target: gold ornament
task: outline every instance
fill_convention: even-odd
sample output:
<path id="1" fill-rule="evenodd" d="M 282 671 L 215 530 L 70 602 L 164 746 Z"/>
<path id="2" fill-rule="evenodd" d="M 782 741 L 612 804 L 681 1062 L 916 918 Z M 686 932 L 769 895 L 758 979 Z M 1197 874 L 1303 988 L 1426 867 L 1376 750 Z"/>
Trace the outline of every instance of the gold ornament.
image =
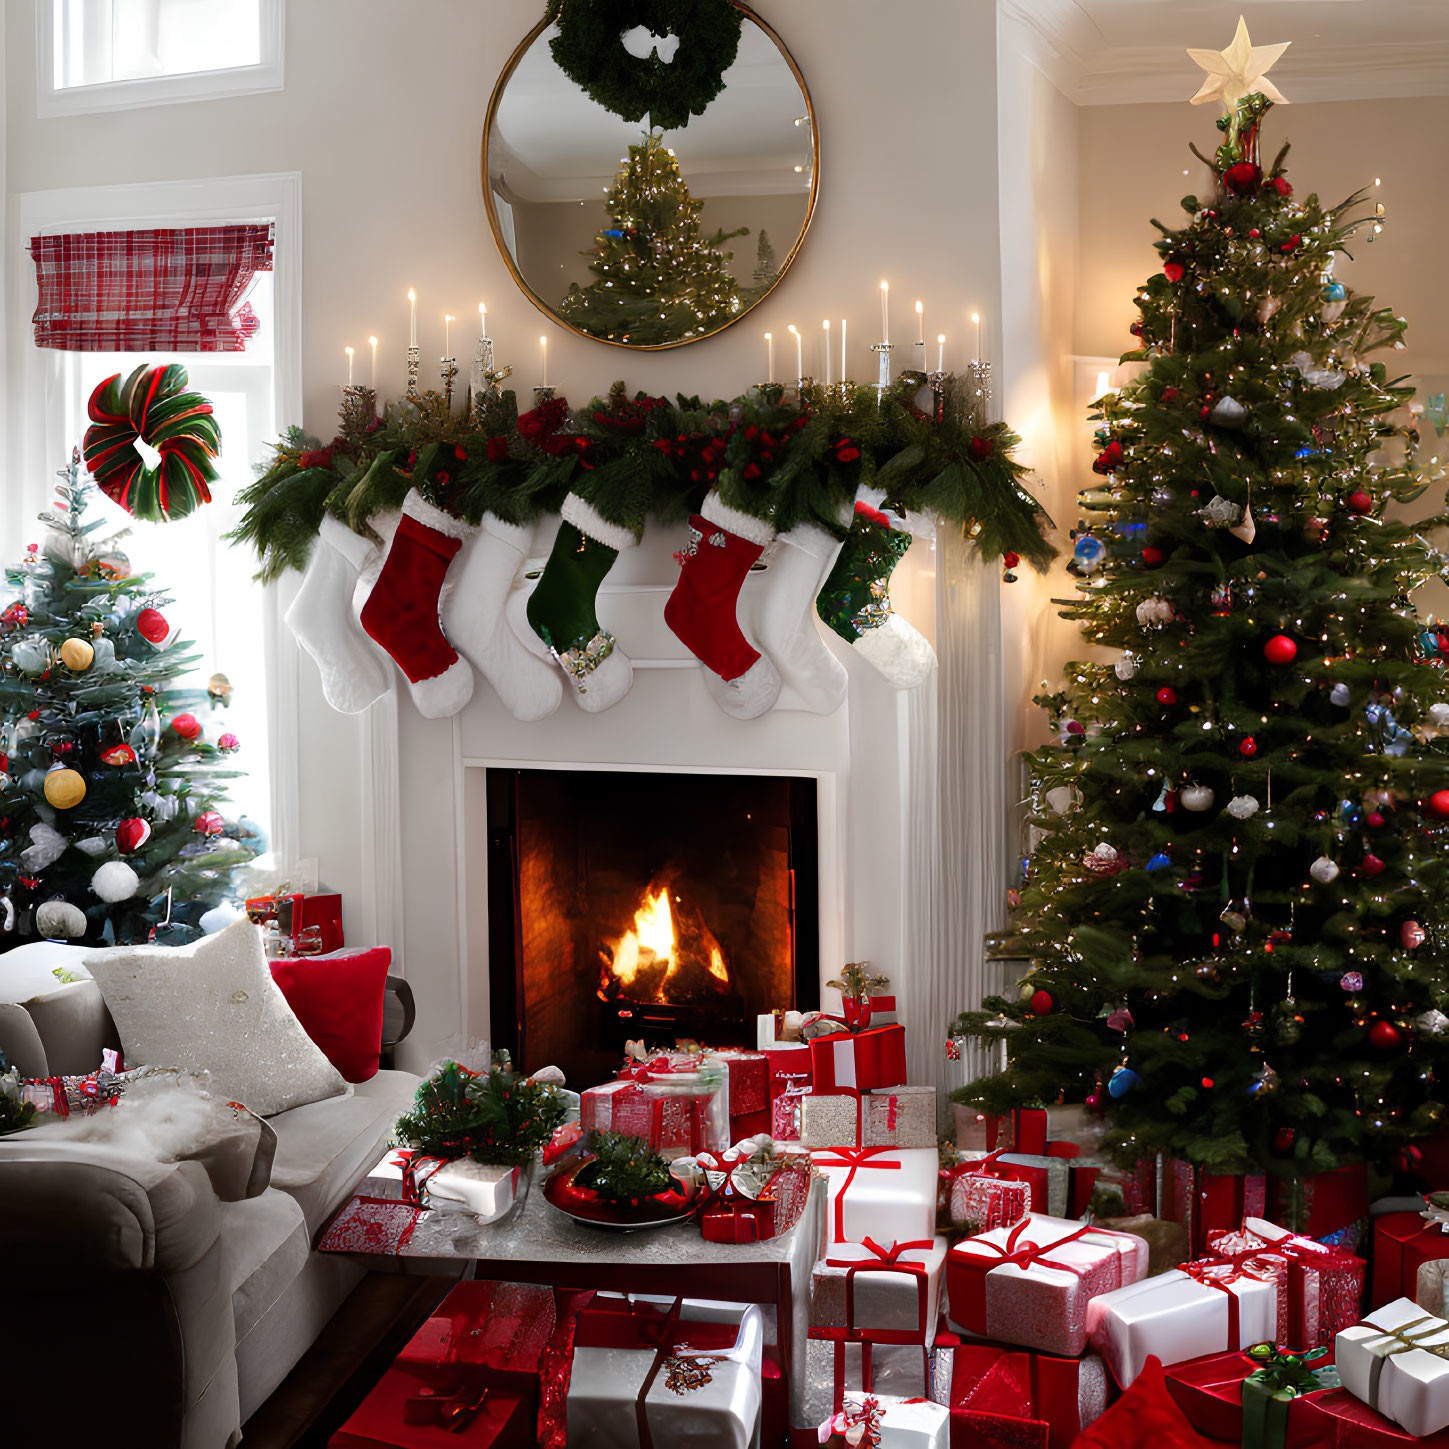
<path id="1" fill-rule="evenodd" d="M 45 778 L 43 790 L 47 802 L 56 809 L 70 809 L 81 803 L 86 794 L 86 784 L 80 773 L 68 767 L 49 771 Z"/>
<path id="2" fill-rule="evenodd" d="M 1220 99 L 1230 115 L 1240 99 L 1256 91 L 1273 103 L 1287 104 L 1286 99 L 1266 77 L 1266 73 L 1282 56 L 1290 42 L 1258 47 L 1252 46 L 1245 20 L 1240 16 L 1233 42 L 1223 51 L 1189 48 L 1186 53 L 1207 75 L 1199 90 L 1191 99 L 1192 105 Z"/>
<path id="3" fill-rule="evenodd" d="M 59 653 L 62 663 L 74 673 L 83 672 L 91 666 L 94 658 L 94 648 L 90 642 L 79 638 L 69 638 L 61 645 Z"/>
<path id="4" fill-rule="evenodd" d="M 227 676 L 220 671 L 212 675 L 208 682 L 208 694 L 211 700 L 224 706 L 228 706 L 233 687 Z"/>

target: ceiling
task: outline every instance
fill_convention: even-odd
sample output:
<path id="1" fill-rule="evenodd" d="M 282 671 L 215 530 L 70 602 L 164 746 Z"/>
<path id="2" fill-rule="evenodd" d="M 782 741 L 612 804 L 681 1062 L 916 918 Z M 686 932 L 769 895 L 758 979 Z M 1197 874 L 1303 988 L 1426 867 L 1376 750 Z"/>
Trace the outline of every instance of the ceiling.
<path id="1" fill-rule="evenodd" d="M 1255 45 L 1293 42 L 1270 76 L 1290 102 L 1309 102 L 1449 94 L 1449 0 L 1198 0 L 1001 0 L 1000 9 L 1032 59 L 1065 94 L 1079 105 L 1185 101 L 1195 92 L 1203 74 L 1185 53 L 1187 47 L 1222 49 L 1231 42 L 1239 13 L 1244 13 Z"/>

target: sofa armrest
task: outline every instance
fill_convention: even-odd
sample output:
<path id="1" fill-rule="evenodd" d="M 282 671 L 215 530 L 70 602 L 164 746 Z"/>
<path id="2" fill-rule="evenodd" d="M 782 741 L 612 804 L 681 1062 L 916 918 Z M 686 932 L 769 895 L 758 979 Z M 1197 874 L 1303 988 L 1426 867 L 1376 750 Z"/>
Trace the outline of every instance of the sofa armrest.
<path id="1" fill-rule="evenodd" d="M 57 1276 L 78 1277 L 101 1271 L 152 1270 L 168 1275 L 192 1267 L 209 1251 L 221 1232 L 220 1208 L 204 1168 L 197 1162 L 157 1163 L 110 1146 L 46 1138 L 45 1128 L 17 1134 L 0 1147 L 0 1260 L 7 1264 L 7 1276 L 22 1274 L 53 1283 Z"/>
<path id="2" fill-rule="evenodd" d="M 383 1056 L 388 1056 L 394 1047 L 408 1036 L 415 1022 L 416 1010 L 414 997 L 408 982 L 401 976 L 390 974 L 386 978 L 382 1043 Z"/>

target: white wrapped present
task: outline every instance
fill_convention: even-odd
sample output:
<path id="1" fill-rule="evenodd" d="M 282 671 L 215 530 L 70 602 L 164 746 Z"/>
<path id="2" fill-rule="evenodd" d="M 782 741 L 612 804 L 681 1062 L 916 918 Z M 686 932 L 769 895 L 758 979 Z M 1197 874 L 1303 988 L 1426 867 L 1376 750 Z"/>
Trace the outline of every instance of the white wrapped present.
<path id="1" fill-rule="evenodd" d="M 1416 1437 L 1433 1434 L 1449 1425 L 1449 1322 L 1402 1297 L 1370 1313 L 1362 1322 L 1337 1333 L 1334 1359 L 1344 1388 Z"/>
<path id="2" fill-rule="evenodd" d="M 1078 1357 L 1086 1345 L 1090 1302 L 1141 1280 L 1147 1272 L 1149 1248 L 1145 1240 L 1134 1235 L 1089 1227 L 1070 1220 L 1031 1214 L 1015 1225 L 986 1232 L 956 1244 L 950 1252 L 947 1271 L 952 1320 L 970 1334 L 1066 1357 Z"/>
<path id="3" fill-rule="evenodd" d="M 1198 1261 L 1092 1299 L 1086 1311 L 1089 1341 L 1110 1366 L 1118 1383 L 1125 1388 L 1135 1380 L 1149 1354 L 1157 1356 L 1166 1367 L 1205 1355 L 1239 1350 L 1273 1338 L 1277 1322 L 1277 1294 L 1274 1282 L 1233 1264 Z"/>
<path id="4" fill-rule="evenodd" d="M 838 1442 L 849 1444 L 854 1430 L 864 1421 L 878 1434 L 879 1449 L 945 1449 L 949 1441 L 950 1414 L 946 1406 L 923 1399 L 906 1399 L 896 1396 L 850 1390 L 844 1396 L 842 1410 L 820 1427 L 821 1443 L 830 1443 L 830 1435 L 839 1435 Z M 863 1444 L 867 1441 L 863 1437 L 856 1442 Z"/>
<path id="5" fill-rule="evenodd" d="M 935 1148 L 912 1149 L 833 1147 L 810 1151 L 811 1160 L 827 1179 L 829 1196 L 825 1234 L 828 1243 L 863 1243 L 868 1237 L 882 1243 L 934 1238 L 939 1154 Z"/>
<path id="6" fill-rule="evenodd" d="M 629 1314 L 584 1312 L 579 1317 L 567 1403 L 568 1445 L 602 1449 L 639 1449 L 641 1411 L 654 1445 L 682 1449 L 748 1449 L 758 1436 L 761 1404 L 760 1380 L 764 1332 L 763 1317 L 759 1306 L 730 1305 L 735 1319 L 719 1342 L 720 1306 L 683 1301 L 677 1314 L 666 1314 L 660 1341 L 643 1341 Z"/>
<path id="7" fill-rule="evenodd" d="M 926 1343 L 933 1337 L 937 1323 L 942 1271 L 947 1251 L 944 1237 L 879 1245 L 873 1238 L 864 1244 L 840 1243 L 829 1246 L 826 1256 L 816 1263 L 812 1275 L 810 1320 L 811 1336 L 868 1340 L 877 1343 Z"/>
<path id="8" fill-rule="evenodd" d="M 452 1161 L 419 1155 L 410 1149 L 392 1149 L 355 1188 L 356 1196 L 415 1202 L 422 1207 L 471 1213 L 484 1218 L 497 1218 L 512 1205 L 525 1167 L 480 1164 L 466 1158 Z"/>

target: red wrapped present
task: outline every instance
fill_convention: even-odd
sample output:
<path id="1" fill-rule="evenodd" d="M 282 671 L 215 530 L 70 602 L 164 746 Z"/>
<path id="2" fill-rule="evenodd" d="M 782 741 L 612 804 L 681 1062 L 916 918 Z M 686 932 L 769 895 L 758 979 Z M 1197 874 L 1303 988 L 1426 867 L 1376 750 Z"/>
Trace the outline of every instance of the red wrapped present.
<path id="1" fill-rule="evenodd" d="M 865 1091 L 904 1083 L 908 1080 L 905 1053 L 905 1031 L 900 1025 L 890 1025 L 854 1033 L 843 1031 L 813 1038 L 809 1044 L 814 1087 L 817 1092 Z"/>
<path id="2" fill-rule="evenodd" d="M 422 1210 L 409 1202 L 371 1197 L 352 1197 L 325 1230 L 318 1244 L 319 1251 L 394 1256 L 400 1253 L 411 1238 Z"/>
<path id="3" fill-rule="evenodd" d="M 1148 1246 L 1142 1238 L 1034 1214 L 1012 1227 L 978 1235 L 953 1246 L 946 1265 L 952 1321 L 972 1334 L 1064 1356 L 1080 1356 L 1088 1338 L 1087 1305 L 1092 1299 L 1140 1281 L 1148 1269 Z"/>
<path id="4" fill-rule="evenodd" d="M 1331 1343 L 1339 1330 L 1360 1321 L 1365 1268 L 1363 1260 L 1348 1252 L 1289 1232 L 1263 1219 L 1249 1218 L 1237 1232 L 1209 1231 L 1208 1256 L 1242 1264 L 1255 1272 L 1273 1277 L 1278 1291 L 1277 1342 L 1305 1350 Z"/>
<path id="5" fill-rule="evenodd" d="M 813 1173 L 808 1157 L 795 1154 L 748 1159 L 734 1164 L 719 1161 L 710 1153 L 699 1158 L 710 1192 L 698 1218 L 705 1241 L 746 1243 L 766 1240 L 789 1231 L 799 1219 L 808 1199 Z"/>
<path id="6" fill-rule="evenodd" d="M 391 1368 L 329 1442 L 329 1449 L 456 1449 L 460 1444 L 475 1449 L 531 1449 L 539 1443 L 535 1418 L 528 1397 L 488 1388 L 469 1393 L 439 1393 L 425 1387 L 405 1371 Z"/>
<path id="7" fill-rule="evenodd" d="M 951 1449 L 976 1449 L 983 1445 L 1041 1442 L 1045 1449 L 1068 1449 L 1077 1435 L 1106 1409 L 1111 1386 L 1103 1361 L 1093 1353 L 1080 1358 L 1054 1356 L 985 1344 L 961 1344 L 955 1339 L 950 1345 L 938 1345 L 935 1351 L 932 1398 L 950 1408 Z M 1020 1438 L 1002 1437 L 1003 1423 L 1020 1425 Z"/>
<path id="8" fill-rule="evenodd" d="M 654 1074 L 641 1067 L 639 1076 L 629 1076 L 585 1090 L 581 1095 L 581 1126 L 583 1131 L 600 1130 L 642 1138 L 667 1159 L 708 1150 L 723 1150 L 728 1144 L 728 1119 L 725 1113 L 724 1074 L 720 1072 L 717 1080 L 702 1073 L 674 1072 Z"/>
<path id="9" fill-rule="evenodd" d="M 1295 1436 L 1289 1442 L 1289 1449 L 1449 1449 L 1449 1428 L 1420 1438 L 1415 1437 L 1342 1388 L 1306 1397 L 1296 1406 L 1289 1422 Z"/>
<path id="10" fill-rule="evenodd" d="M 814 1267 L 811 1286 L 810 1337 L 888 1344 L 927 1344 L 936 1326 L 943 1264 L 946 1256 L 946 1239 L 937 1237 L 881 1245 L 869 1237 L 862 1243 L 833 1243 Z"/>
<path id="11" fill-rule="evenodd" d="M 393 1365 L 436 1391 L 452 1393 L 489 1384 L 511 1392 L 536 1395 L 540 1359 L 558 1323 L 553 1289 L 536 1285 L 476 1280 L 459 1284 L 453 1289 L 398 1355 Z"/>
<path id="12" fill-rule="evenodd" d="M 769 1092 L 772 1101 L 792 1088 L 809 1087 L 812 1081 L 811 1054 L 808 1044 L 801 1042 L 779 1043 L 760 1051 L 767 1060 Z"/>
<path id="13" fill-rule="evenodd" d="M 1357 1250 L 1368 1220 L 1368 1198 L 1366 1168 L 1363 1163 L 1351 1163 L 1338 1168 L 1294 1180 L 1272 1178 L 1267 1213 L 1263 1215 L 1297 1233 L 1353 1252 Z"/>
<path id="14" fill-rule="evenodd" d="M 963 1165 L 968 1166 L 973 1162 L 989 1160 L 999 1164 L 997 1175 L 1006 1176 L 1027 1183 L 1030 1193 L 1030 1211 L 1052 1217 L 1067 1217 L 1071 1196 L 1071 1165 L 1064 1159 L 1045 1156 L 1031 1157 L 998 1149 L 982 1158 L 967 1157 Z"/>
<path id="15" fill-rule="evenodd" d="M 324 954 L 341 949 L 345 945 L 342 924 L 342 897 L 338 894 L 298 894 L 260 897 L 246 900 L 245 905 L 249 919 L 258 924 L 276 921 L 280 935 L 292 939 L 297 955 Z"/>
<path id="16" fill-rule="evenodd" d="M 771 1060 L 764 1052 L 731 1049 L 708 1052 L 707 1059 L 721 1062 L 726 1068 L 728 1081 L 727 1112 L 732 1119 L 768 1110 L 771 1094 Z M 732 1130 L 732 1137 L 737 1141 L 740 1134 Z"/>
<path id="17" fill-rule="evenodd" d="M 1004 1150 L 1030 1156 L 1047 1155 L 1049 1121 L 1047 1108 L 1018 1108 L 1011 1111 L 1008 1115 L 987 1120 L 987 1146 L 989 1151 Z"/>
<path id="18" fill-rule="evenodd" d="M 1183 1160 L 1175 1159 L 1164 1165 L 1160 1217 L 1181 1223 L 1188 1229 L 1190 1252 L 1195 1259 L 1205 1254 L 1209 1230 L 1235 1230 L 1248 1217 L 1264 1218 L 1266 1210 L 1266 1177 L 1261 1174 L 1230 1174 L 1208 1173 Z"/>
<path id="19" fill-rule="evenodd" d="M 965 1161 L 943 1171 L 946 1182 L 946 1210 L 951 1222 L 959 1226 L 973 1225 L 972 1231 L 984 1231 L 1011 1226 L 1020 1221 L 1032 1207 L 1032 1184 L 1016 1176 L 1014 1169 L 1001 1164 L 1002 1153 L 998 1151 L 982 1158 Z"/>
<path id="20" fill-rule="evenodd" d="M 1156 1217 L 1159 1203 L 1158 1181 L 1159 1175 L 1159 1159 L 1155 1157 L 1140 1160 L 1135 1167 L 1123 1174 L 1121 1181 L 1121 1187 L 1124 1203 L 1124 1215 L 1131 1216 L 1149 1215 Z"/>
<path id="21" fill-rule="evenodd" d="M 1418 1268 L 1425 1262 L 1449 1257 L 1449 1233 L 1444 1232 L 1437 1221 L 1428 1221 L 1417 1212 L 1386 1213 L 1374 1220 L 1373 1265 L 1369 1306 L 1373 1310 L 1401 1297 L 1417 1299 Z"/>
<path id="22" fill-rule="evenodd" d="M 1167 1390 L 1198 1431 L 1210 1437 L 1236 1444 L 1251 1442 L 1244 1435 L 1244 1380 L 1261 1369 L 1266 1357 L 1242 1352 L 1229 1352 L 1198 1357 L 1165 1369 Z M 1286 1449 L 1318 1449 L 1319 1445 L 1337 1443 L 1336 1439 L 1317 1440 L 1309 1436 L 1299 1405 L 1309 1399 L 1338 1390 L 1331 1348 L 1304 1365 L 1304 1377 L 1311 1372 L 1322 1387 L 1302 1390 L 1290 1401 L 1286 1411 Z"/>
<path id="23" fill-rule="evenodd" d="M 812 1094 L 811 1086 L 805 1085 L 791 1090 L 773 1099 L 771 1105 L 769 1133 L 776 1142 L 801 1142 L 803 1122 L 802 1105 L 804 1098 Z"/>

